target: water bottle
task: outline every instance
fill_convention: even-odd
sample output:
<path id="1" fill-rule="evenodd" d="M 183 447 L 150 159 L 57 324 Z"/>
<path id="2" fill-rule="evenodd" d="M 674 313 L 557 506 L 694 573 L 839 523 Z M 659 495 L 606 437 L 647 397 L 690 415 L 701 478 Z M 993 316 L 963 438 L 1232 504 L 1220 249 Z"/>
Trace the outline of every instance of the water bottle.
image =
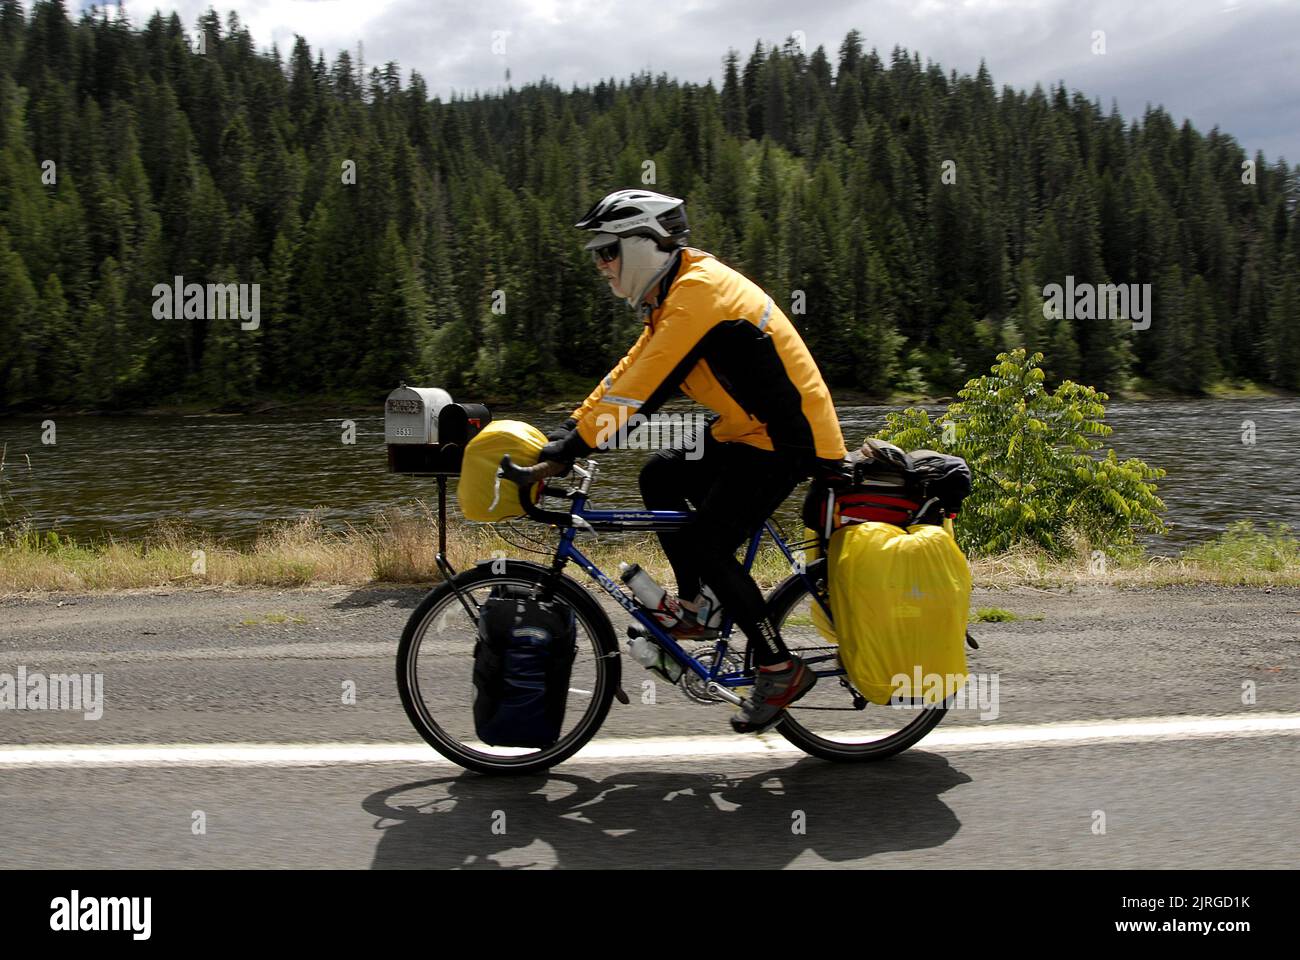
<path id="1" fill-rule="evenodd" d="M 672 629 L 680 620 L 679 611 L 675 600 L 637 564 L 620 563 L 620 577 L 629 588 L 638 602 L 656 617 L 657 621 L 666 629 Z"/>
<path id="2" fill-rule="evenodd" d="M 645 668 L 658 674 L 671 683 L 676 683 L 682 673 L 682 667 L 670 657 L 652 640 L 642 635 L 629 640 L 628 646 L 632 657 Z"/>

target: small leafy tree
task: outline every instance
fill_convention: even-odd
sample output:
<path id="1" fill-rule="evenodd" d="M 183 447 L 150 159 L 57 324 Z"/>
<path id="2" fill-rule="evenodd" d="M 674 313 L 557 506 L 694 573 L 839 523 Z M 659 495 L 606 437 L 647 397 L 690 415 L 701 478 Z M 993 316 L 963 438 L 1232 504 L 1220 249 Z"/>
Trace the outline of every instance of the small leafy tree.
<path id="1" fill-rule="evenodd" d="M 1106 549 L 1133 543 L 1138 532 L 1164 530 L 1159 513 L 1165 509 L 1153 483 L 1166 473 L 1135 458 L 1121 462 L 1112 449 L 1100 458 L 1093 455 L 1113 429 L 1104 423 L 1106 394 L 1067 380 L 1050 392 L 1044 386 L 1043 355 L 1019 349 L 999 355 L 989 374 L 968 381 L 946 413 L 934 419 L 917 407 L 890 415 L 878 436 L 909 450 L 927 447 L 966 458 L 974 476 L 974 490 L 963 506 L 956 529 L 963 548 L 976 553 L 998 553 L 1019 545 L 1035 545 L 1056 556 L 1079 548 Z"/>

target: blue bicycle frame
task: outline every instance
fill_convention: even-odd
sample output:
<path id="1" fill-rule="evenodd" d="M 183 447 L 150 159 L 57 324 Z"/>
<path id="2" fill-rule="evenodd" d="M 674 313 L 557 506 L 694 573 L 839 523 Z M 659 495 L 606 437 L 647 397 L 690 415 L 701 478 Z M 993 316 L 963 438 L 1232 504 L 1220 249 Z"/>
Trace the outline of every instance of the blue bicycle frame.
<path id="1" fill-rule="evenodd" d="M 753 683 L 752 674 L 746 671 L 721 673 L 733 620 L 725 616 L 711 665 L 706 665 L 685 651 L 633 597 L 611 579 L 574 545 L 574 538 L 579 527 L 609 530 L 639 529 L 653 531 L 672 531 L 684 526 L 694 517 L 690 512 L 641 510 L 586 510 L 587 492 L 585 482 L 581 490 L 572 495 L 571 524 L 562 528 L 552 568 L 558 571 L 568 561 L 576 563 L 646 630 L 648 634 L 684 668 L 689 669 L 706 682 L 715 682 L 724 687 L 746 686 Z M 810 594 L 821 606 L 830 621 L 830 608 L 802 565 L 797 565 L 791 551 L 769 520 L 750 537 L 742 567 L 748 572 L 751 568 L 764 532 L 768 532 L 796 573 L 804 579 Z M 838 666 L 836 654 L 804 659 L 810 668 L 815 664 L 828 661 L 835 663 L 837 668 L 813 672 L 820 676 L 845 676 L 845 671 Z"/>

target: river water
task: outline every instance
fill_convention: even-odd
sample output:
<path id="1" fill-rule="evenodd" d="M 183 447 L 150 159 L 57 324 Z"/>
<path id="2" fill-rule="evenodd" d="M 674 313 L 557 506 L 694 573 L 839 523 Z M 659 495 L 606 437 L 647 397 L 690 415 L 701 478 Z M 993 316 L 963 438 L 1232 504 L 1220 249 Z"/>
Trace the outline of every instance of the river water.
<path id="1" fill-rule="evenodd" d="M 365 523 L 380 509 L 408 505 L 417 497 L 436 499 L 433 479 L 387 474 L 381 415 L 356 416 L 355 443 L 343 443 L 344 418 L 301 416 L 62 416 L 55 419 L 55 444 L 42 443 L 44 416 L 0 417 L 0 441 L 6 445 L 5 467 L 0 477 L 0 520 L 26 517 L 41 530 L 54 528 L 80 538 L 139 536 L 160 519 L 178 518 L 234 542 L 248 541 L 262 522 L 289 519 L 313 510 L 330 529 Z M 1117 402 L 1108 407 L 1107 421 L 1115 430 L 1107 442 L 1121 457 L 1136 456 L 1168 471 L 1158 490 L 1167 505 L 1168 533 L 1146 539 L 1151 551 L 1164 554 L 1215 534 L 1237 519 L 1300 523 L 1300 399 Z M 603 507 L 639 505 L 635 476 L 647 450 L 602 454 L 597 503 Z M 879 428 L 892 406 L 840 406 L 846 440 L 852 447 Z M 523 419 L 547 429 L 564 417 L 535 410 L 494 410 L 494 417 Z M 793 520 L 802 496 L 797 491 L 781 512 Z M 1254 443 L 1242 442 L 1252 426 Z"/>

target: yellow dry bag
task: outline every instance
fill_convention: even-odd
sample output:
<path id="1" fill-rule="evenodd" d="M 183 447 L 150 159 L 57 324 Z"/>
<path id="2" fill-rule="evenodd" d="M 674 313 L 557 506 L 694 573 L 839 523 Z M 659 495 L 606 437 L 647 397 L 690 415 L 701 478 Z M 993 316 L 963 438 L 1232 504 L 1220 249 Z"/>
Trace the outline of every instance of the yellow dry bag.
<path id="1" fill-rule="evenodd" d="M 512 482 L 501 480 L 496 475 L 503 456 L 510 455 L 514 464 L 520 466 L 532 466 L 537 462 L 541 450 L 547 443 L 545 435 L 535 427 L 522 421 L 502 420 L 491 422 L 469 442 L 464 451 L 458 487 L 458 498 L 464 518 L 475 521 L 495 521 L 523 515 L 518 486 Z"/>
<path id="2" fill-rule="evenodd" d="M 936 703 L 956 692 L 966 681 L 965 643 L 971 586 L 968 563 L 947 527 L 919 524 L 905 529 L 886 523 L 869 522 L 847 526 L 831 536 L 828 553 L 828 574 L 833 630 L 816 603 L 812 615 L 819 630 L 840 647 L 840 660 L 854 685 L 869 701 L 883 705 L 894 701 Z"/>

